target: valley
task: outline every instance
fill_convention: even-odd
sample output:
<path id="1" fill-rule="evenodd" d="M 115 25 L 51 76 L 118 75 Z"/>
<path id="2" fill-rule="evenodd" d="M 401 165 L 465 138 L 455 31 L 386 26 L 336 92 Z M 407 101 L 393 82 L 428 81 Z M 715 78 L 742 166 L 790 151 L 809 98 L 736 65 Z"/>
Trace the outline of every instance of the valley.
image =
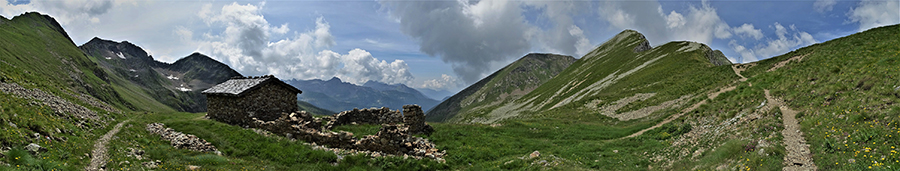
<path id="1" fill-rule="evenodd" d="M 96 38 L 78 47 L 54 18 L 38 13 L 27 13 L 10 19 L 0 18 L 0 129 L 0 168 L 14 170 L 421 170 L 863 170 L 895 170 L 900 167 L 900 141 L 892 135 L 900 135 L 900 47 L 900 25 L 884 26 L 805 47 L 767 59 L 749 63 L 733 64 L 719 51 L 701 43 L 681 40 L 653 46 L 645 35 L 633 30 L 622 31 L 581 57 L 542 53 L 527 54 L 440 102 L 404 84 L 388 84 L 372 81 L 359 86 L 334 78 L 330 80 L 282 80 L 303 91 L 298 97 L 299 109 L 313 114 L 302 122 L 330 123 L 331 115 L 356 108 L 385 107 L 402 111 L 405 104 L 419 104 L 434 133 L 410 135 L 409 139 L 425 139 L 443 152 L 441 160 L 398 154 L 385 156 L 303 141 L 292 134 L 226 124 L 209 118 L 205 114 L 207 102 L 201 91 L 242 74 L 205 54 L 193 53 L 170 64 L 157 61 L 140 47 L 127 41 L 118 42 Z M 196 136 L 217 148 L 216 152 L 184 150 L 146 129 L 152 123 L 160 123 L 176 131 Z M 381 136 L 379 131 L 389 124 L 354 123 L 332 127 L 333 134 L 356 140 Z"/>

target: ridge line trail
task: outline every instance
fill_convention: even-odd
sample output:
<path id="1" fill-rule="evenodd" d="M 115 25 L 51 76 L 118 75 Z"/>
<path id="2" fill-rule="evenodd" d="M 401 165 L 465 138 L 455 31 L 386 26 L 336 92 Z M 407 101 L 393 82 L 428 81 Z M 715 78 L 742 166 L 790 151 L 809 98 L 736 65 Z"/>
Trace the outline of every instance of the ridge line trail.
<path id="1" fill-rule="evenodd" d="M 92 151 L 90 164 L 84 169 L 90 171 L 94 171 L 99 170 L 100 167 L 105 164 L 108 157 L 106 156 L 107 150 L 106 146 L 109 142 L 109 141 L 114 135 L 118 133 L 123 125 L 131 120 L 130 119 L 119 123 L 111 130 L 104 135 L 99 139 L 98 139 L 94 145 L 94 149 Z"/>
<path id="2" fill-rule="evenodd" d="M 617 139 L 633 138 L 641 135 L 647 131 L 657 128 L 674 120 L 683 116 L 683 115 L 696 109 L 700 106 L 707 103 L 707 101 L 715 98 L 722 93 L 734 90 L 737 86 L 732 86 L 728 87 L 722 88 L 719 91 L 710 93 L 707 94 L 708 99 L 705 99 L 695 104 L 690 107 L 683 110 L 679 113 L 671 116 L 666 119 L 665 120 L 650 127 L 639 131 L 627 136 L 619 138 Z M 747 67 L 738 68 L 733 65 L 732 64 L 732 68 L 735 74 L 742 78 L 737 81 L 743 82 L 747 80 L 744 76 L 739 73 L 747 69 Z"/>
<path id="3" fill-rule="evenodd" d="M 766 98 L 772 105 L 778 106 L 781 111 L 783 123 L 785 128 L 782 132 L 783 138 L 784 136 L 783 143 L 785 144 L 785 148 L 788 153 L 785 155 L 783 164 L 786 165 L 782 170 L 817 170 L 817 166 L 814 164 L 809 146 L 804 139 L 803 134 L 800 130 L 800 126 L 796 118 L 797 111 L 791 109 L 784 105 L 782 101 L 776 99 L 770 95 L 770 90 L 764 90 Z"/>

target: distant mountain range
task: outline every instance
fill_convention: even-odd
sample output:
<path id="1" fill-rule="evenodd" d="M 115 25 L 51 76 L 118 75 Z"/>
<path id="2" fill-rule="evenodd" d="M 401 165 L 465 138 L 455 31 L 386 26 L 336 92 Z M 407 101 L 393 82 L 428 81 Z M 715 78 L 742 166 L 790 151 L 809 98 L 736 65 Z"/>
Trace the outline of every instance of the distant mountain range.
<path id="1" fill-rule="evenodd" d="M 402 109 L 402 106 L 408 104 L 418 104 L 424 109 L 429 109 L 435 106 L 439 102 L 427 97 L 417 90 L 402 84 L 392 84 L 394 85 L 371 81 L 365 83 L 361 86 L 342 81 L 336 77 L 326 81 L 318 79 L 310 80 L 284 80 L 285 82 L 302 90 L 304 92 L 298 96 L 299 100 L 308 102 L 313 105 L 332 111 L 340 111 L 351 110 L 355 108 L 387 107 L 393 110 Z"/>

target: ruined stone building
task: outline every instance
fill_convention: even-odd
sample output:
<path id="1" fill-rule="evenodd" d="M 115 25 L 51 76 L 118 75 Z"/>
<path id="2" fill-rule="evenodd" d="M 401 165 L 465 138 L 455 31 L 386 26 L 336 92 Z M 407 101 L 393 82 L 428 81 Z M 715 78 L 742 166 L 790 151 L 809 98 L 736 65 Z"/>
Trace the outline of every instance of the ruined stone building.
<path id="1" fill-rule="evenodd" d="M 271 75 L 257 77 L 236 77 L 214 86 L 202 92 L 208 99 L 207 111 L 208 109 L 207 117 L 211 119 L 230 124 L 245 126 L 252 122 L 252 118 L 256 118 L 264 121 L 269 121 L 277 119 L 283 113 L 290 113 L 298 110 L 297 101 L 297 94 L 303 93 L 298 89 L 285 83 Z"/>

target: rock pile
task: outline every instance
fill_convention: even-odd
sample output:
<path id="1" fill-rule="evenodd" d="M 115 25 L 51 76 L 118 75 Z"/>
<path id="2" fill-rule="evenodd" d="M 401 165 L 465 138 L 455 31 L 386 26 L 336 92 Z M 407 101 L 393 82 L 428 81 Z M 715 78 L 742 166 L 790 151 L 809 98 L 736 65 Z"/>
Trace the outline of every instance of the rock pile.
<path id="1" fill-rule="evenodd" d="M 57 116 L 64 116 L 71 120 L 83 120 L 85 119 L 93 121 L 98 121 L 102 123 L 106 121 L 101 120 L 97 113 L 91 110 L 54 95 L 42 91 L 38 89 L 29 90 L 15 83 L 4 83 L 0 82 L 0 91 L 8 93 L 18 97 L 31 99 L 42 102 L 43 104 L 48 106 L 54 111 Z M 82 128 L 89 123 L 84 123 L 84 121 L 80 121 L 75 124 Z M 106 124 L 92 123 L 89 124 L 101 126 Z"/>
<path id="2" fill-rule="evenodd" d="M 434 130 L 428 125 L 424 123 L 424 114 L 418 105 L 406 105 L 403 110 L 407 117 L 399 116 L 399 111 L 391 111 L 387 108 L 355 110 L 342 112 L 334 117 L 328 117 L 321 119 L 315 119 L 305 112 L 295 112 L 290 114 L 282 113 L 281 117 L 273 121 L 264 121 L 254 118 L 249 126 L 261 129 L 290 138 L 294 138 L 320 145 L 336 148 L 361 151 L 367 154 L 387 154 L 405 156 L 413 156 L 417 158 L 429 158 L 441 161 L 446 152 L 437 150 L 434 144 L 426 139 L 411 136 L 410 132 L 415 128 L 416 132 L 430 133 Z M 375 135 L 369 135 L 361 139 L 353 137 L 353 133 L 343 131 L 335 132 L 328 129 L 320 129 L 322 120 L 329 121 L 324 128 L 330 128 L 337 125 L 365 123 L 370 124 L 382 124 L 381 130 Z"/>
<path id="3" fill-rule="evenodd" d="M 205 140 L 201 139 L 194 135 L 178 132 L 173 129 L 169 128 L 165 128 L 165 125 L 161 123 L 152 123 L 147 125 L 146 130 L 154 134 L 160 135 L 164 140 L 170 141 L 172 146 L 176 148 L 182 149 L 186 149 L 194 151 L 201 151 L 218 152 L 215 146 Z"/>

